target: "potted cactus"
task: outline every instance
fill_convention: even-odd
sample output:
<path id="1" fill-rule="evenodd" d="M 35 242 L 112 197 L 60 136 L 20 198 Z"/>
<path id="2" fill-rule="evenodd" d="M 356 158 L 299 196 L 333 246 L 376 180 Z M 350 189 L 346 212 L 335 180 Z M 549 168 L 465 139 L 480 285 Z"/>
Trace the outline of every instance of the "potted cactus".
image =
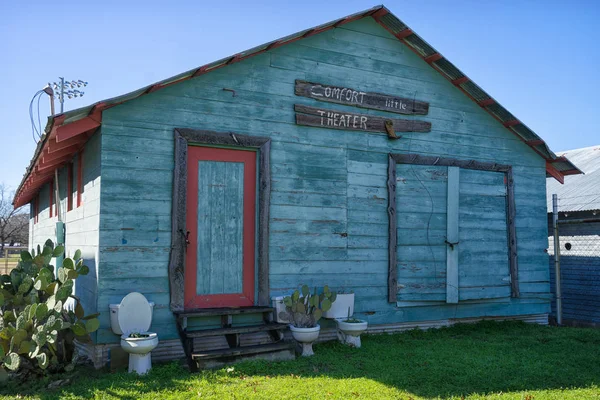
<path id="1" fill-rule="evenodd" d="M 301 345 L 301 356 L 310 356 L 314 354 L 312 347 L 312 343 L 318 338 L 321 326 L 317 323 L 322 316 L 323 312 L 329 310 L 332 304 L 336 299 L 336 293 L 331 291 L 328 286 L 325 286 L 322 294 L 317 294 L 317 288 L 312 295 L 308 286 L 303 284 L 301 291 L 296 290 L 292 295 L 284 298 L 283 301 L 286 307 L 286 311 L 281 313 L 281 318 L 286 318 L 291 321 L 290 329 L 295 340 Z"/>

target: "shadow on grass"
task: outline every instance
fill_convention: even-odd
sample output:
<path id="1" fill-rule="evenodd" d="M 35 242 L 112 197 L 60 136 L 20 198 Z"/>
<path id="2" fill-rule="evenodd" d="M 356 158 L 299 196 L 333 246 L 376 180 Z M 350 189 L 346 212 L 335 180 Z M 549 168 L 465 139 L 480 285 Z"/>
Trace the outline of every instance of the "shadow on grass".
<path id="1" fill-rule="evenodd" d="M 158 366 L 145 377 L 124 373 L 108 373 L 93 370 L 79 371 L 70 386 L 51 391 L 44 389 L 48 382 L 33 383 L 27 387 L 2 389 L 0 393 L 9 396 L 30 395 L 43 399 L 80 396 L 84 398 L 110 396 L 124 400 L 135 399 L 147 394 L 160 397 L 160 393 L 188 392 L 193 397 L 199 381 L 206 382 L 205 389 L 241 379 L 271 379 L 279 377 L 327 378 L 334 381 L 352 378 L 366 378 L 417 396 L 428 397 L 441 397 L 523 391 L 546 390 L 565 388 L 587 388 L 600 385 L 600 330 L 576 328 L 557 328 L 534 326 L 521 323 L 484 322 L 473 325 L 462 325 L 430 331 L 412 331 L 394 335 L 364 336 L 362 349 L 349 348 L 338 343 L 315 344 L 315 356 L 284 362 L 271 362 L 261 361 L 236 364 L 233 370 L 204 371 L 198 374 L 191 374 L 177 363 Z"/>
<path id="2" fill-rule="evenodd" d="M 482 322 L 474 325 L 457 325 L 453 327 L 427 331 L 416 330 L 394 335 L 376 335 L 364 337 L 362 349 L 352 349 L 337 343 L 326 343 L 315 346 L 315 356 L 289 363 L 270 364 L 265 362 L 244 363 L 236 366 L 236 373 L 253 377 L 257 375 L 281 376 L 293 374 L 305 377 L 314 376 L 324 376 L 335 379 L 354 378 L 367 378 L 422 397 L 440 397 L 522 391 L 547 390 L 566 388 L 587 388 L 600 385 L 600 329 L 542 327 L 518 322 Z"/>

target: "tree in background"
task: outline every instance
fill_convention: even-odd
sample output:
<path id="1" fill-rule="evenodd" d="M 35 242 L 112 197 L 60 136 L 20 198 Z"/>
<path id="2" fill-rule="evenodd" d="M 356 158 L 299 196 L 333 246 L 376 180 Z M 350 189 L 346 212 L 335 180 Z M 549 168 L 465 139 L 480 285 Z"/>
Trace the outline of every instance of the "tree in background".
<path id="1" fill-rule="evenodd" d="M 0 183 L 0 254 L 3 254 L 5 244 L 19 243 L 24 244 L 28 242 L 28 231 L 29 217 L 24 207 L 13 209 L 12 200 L 14 197 L 14 192 L 10 191 L 6 185 Z"/>

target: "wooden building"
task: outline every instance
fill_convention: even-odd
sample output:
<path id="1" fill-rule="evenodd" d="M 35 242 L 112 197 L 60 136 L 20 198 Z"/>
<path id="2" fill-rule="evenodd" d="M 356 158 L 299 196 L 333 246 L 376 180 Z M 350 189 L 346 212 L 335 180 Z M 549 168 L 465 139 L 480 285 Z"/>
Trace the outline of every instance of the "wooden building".
<path id="1" fill-rule="evenodd" d="M 549 286 L 545 189 L 547 175 L 562 181 L 564 176 L 581 172 L 564 157 L 557 157 L 540 138 L 382 5 L 233 55 L 128 94 L 50 118 L 45 132 L 15 197 L 15 207 L 31 203 L 31 245 L 55 236 L 57 205 L 64 221 L 66 250 L 81 248 L 93 271 L 75 287 L 87 310 L 100 312 L 101 327 L 90 350 L 98 365 L 107 359 L 108 349 L 119 342 L 109 327 L 108 305 L 137 290 L 156 303 L 152 329 L 162 339 L 155 356 L 167 358 L 183 355 L 177 326 L 219 327 L 223 318 L 193 310 L 249 306 L 269 306 L 271 297 L 290 293 L 301 284 L 355 292 L 357 317 L 369 320 L 372 332 L 391 331 L 417 326 L 438 326 L 487 317 L 512 318 L 545 323 L 550 309 Z M 252 314 L 236 314 L 225 319 L 234 326 L 252 322 Z M 196 345 L 210 348 L 231 345 L 222 338 L 196 341 Z M 59 200 L 53 194 L 54 170 L 58 169 Z M 256 343 L 256 336 L 249 336 L 240 344 Z M 321 337 L 331 337 L 326 328 Z"/>

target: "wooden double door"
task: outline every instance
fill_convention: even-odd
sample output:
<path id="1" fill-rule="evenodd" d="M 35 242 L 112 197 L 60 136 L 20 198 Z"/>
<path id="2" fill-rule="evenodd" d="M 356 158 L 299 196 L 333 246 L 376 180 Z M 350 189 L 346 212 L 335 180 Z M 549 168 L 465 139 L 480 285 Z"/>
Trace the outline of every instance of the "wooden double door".
<path id="1" fill-rule="evenodd" d="M 256 163 L 258 154 L 254 151 L 211 147 L 189 146 L 187 154 L 187 181 L 186 224 L 188 231 L 188 243 L 186 255 L 184 305 L 186 309 L 202 308 L 252 306 L 255 299 L 255 271 L 257 175 Z"/>

